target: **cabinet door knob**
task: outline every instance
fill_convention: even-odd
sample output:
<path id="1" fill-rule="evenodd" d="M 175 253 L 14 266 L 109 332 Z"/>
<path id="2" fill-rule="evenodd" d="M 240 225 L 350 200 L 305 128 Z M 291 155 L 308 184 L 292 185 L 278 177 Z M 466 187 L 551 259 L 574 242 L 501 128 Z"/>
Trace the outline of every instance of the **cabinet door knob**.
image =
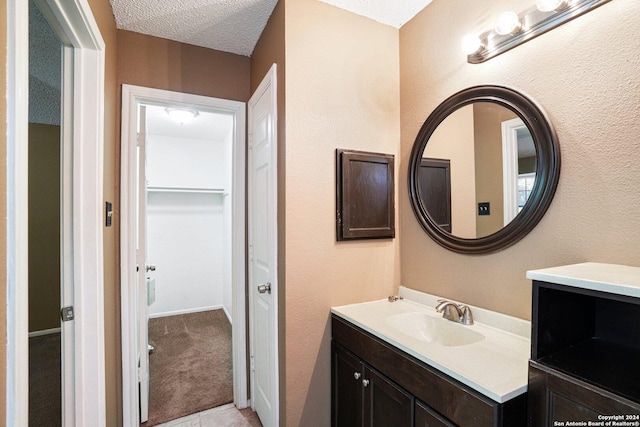
<path id="1" fill-rule="evenodd" d="M 355 380 L 361 379 L 360 378 L 362 374 L 358 372 L 354 372 L 354 374 L 353 375 Z"/>
<path id="2" fill-rule="evenodd" d="M 369 384 L 369 380 L 365 379 L 362 380 L 363 387 L 367 387 Z"/>

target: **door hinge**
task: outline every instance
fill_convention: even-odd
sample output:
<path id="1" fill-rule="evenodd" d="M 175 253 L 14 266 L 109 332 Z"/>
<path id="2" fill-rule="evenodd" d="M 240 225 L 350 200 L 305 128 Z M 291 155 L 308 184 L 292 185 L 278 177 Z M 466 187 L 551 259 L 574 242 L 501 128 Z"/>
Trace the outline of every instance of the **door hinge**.
<path id="1" fill-rule="evenodd" d="M 251 372 L 255 372 L 255 362 L 254 357 L 252 354 L 250 357 L 250 368 Z"/>
<path id="2" fill-rule="evenodd" d="M 64 322 L 74 320 L 74 310 L 73 306 L 69 306 L 67 307 L 63 307 L 61 310 L 61 320 Z"/>
<path id="3" fill-rule="evenodd" d="M 145 140 L 144 136 L 145 135 L 141 133 L 137 133 L 136 138 L 136 145 L 139 147 L 143 145 Z"/>

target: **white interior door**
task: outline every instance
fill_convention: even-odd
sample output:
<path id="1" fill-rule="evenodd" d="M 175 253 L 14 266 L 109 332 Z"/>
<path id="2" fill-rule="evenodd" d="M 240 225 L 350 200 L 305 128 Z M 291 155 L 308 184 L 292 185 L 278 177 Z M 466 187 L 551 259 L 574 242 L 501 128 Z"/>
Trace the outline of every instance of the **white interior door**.
<path id="1" fill-rule="evenodd" d="M 248 109 L 249 129 L 249 218 L 249 290 L 250 302 L 252 405 L 256 411 L 264 427 L 274 427 L 278 425 L 278 370 L 277 303 L 277 247 L 276 160 L 277 149 L 276 128 L 277 119 L 276 88 L 276 65 L 274 64 L 250 100 Z"/>
<path id="2" fill-rule="evenodd" d="M 62 57 L 63 65 L 61 131 L 62 150 L 61 155 L 61 179 L 62 183 L 61 202 L 61 307 L 71 307 L 74 312 L 74 261 L 71 255 L 73 251 L 73 122 L 73 49 L 69 47 L 64 47 Z M 61 360 L 62 382 L 61 398 L 62 404 L 62 425 L 66 427 L 75 427 L 75 367 L 74 358 L 75 336 L 75 321 L 62 319 L 61 326 Z"/>
<path id="3" fill-rule="evenodd" d="M 140 105 L 138 114 L 137 153 L 138 166 L 137 183 L 137 200 L 138 204 L 136 257 L 137 265 L 136 283 L 137 293 L 137 343 L 136 354 L 138 362 L 139 397 L 140 411 L 140 422 L 146 422 L 148 418 L 149 394 L 149 362 L 147 288 L 147 274 L 153 267 L 147 265 L 147 229 L 146 225 L 147 211 L 146 150 L 146 106 Z"/>

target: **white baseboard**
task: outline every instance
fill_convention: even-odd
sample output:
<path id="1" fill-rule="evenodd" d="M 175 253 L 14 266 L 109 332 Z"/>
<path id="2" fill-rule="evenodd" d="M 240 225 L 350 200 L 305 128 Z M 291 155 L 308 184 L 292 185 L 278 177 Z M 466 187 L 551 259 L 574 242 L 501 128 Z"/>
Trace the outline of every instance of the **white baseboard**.
<path id="1" fill-rule="evenodd" d="M 192 309 L 178 310 L 167 312 L 157 313 L 153 314 L 149 314 L 149 318 L 158 318 L 178 315 L 185 314 L 195 313 L 214 310 L 223 309 L 223 305 L 218 305 L 216 306 L 212 306 L 193 308 Z M 225 314 L 227 314 L 225 309 Z"/>
<path id="2" fill-rule="evenodd" d="M 222 307 L 222 308 L 230 324 L 233 324 L 232 320 L 232 316 L 231 315 L 225 306 Z"/>
<path id="3" fill-rule="evenodd" d="M 55 328 L 37 331 L 33 331 L 28 333 L 29 338 L 40 336 L 41 336 L 58 333 L 62 332 L 60 327 L 57 328 Z"/>

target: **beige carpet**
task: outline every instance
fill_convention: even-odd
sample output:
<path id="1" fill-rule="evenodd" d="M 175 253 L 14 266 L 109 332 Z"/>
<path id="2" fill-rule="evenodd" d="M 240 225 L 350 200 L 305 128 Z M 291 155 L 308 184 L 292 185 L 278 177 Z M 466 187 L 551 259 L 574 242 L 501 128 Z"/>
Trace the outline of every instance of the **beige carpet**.
<path id="1" fill-rule="evenodd" d="M 152 426 L 229 403 L 233 401 L 231 326 L 222 310 L 213 310 L 204 312 L 150 319 L 149 324 L 149 342 L 156 348 L 150 355 L 150 382 L 149 419 L 143 426 Z"/>

